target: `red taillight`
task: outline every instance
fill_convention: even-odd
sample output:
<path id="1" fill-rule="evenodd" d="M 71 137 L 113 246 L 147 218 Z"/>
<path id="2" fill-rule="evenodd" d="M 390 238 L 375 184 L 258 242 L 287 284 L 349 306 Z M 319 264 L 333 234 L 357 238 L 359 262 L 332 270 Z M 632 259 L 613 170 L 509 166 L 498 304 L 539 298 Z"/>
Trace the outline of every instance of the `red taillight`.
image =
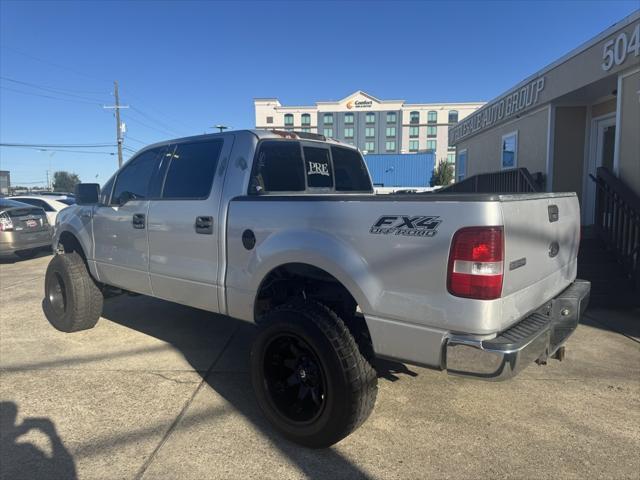
<path id="1" fill-rule="evenodd" d="M 458 230 L 453 236 L 448 266 L 447 285 L 448 291 L 453 295 L 461 297 L 486 300 L 496 299 L 501 296 L 503 277 L 503 226 L 493 227 L 471 227 Z"/>

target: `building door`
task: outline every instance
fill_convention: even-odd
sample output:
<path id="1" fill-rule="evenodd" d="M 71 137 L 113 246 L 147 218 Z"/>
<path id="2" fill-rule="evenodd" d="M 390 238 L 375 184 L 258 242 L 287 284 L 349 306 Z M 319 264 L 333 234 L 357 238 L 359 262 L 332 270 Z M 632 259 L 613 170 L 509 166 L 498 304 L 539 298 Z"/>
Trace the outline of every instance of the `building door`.
<path id="1" fill-rule="evenodd" d="M 583 196 L 582 215 L 582 221 L 584 225 L 590 225 L 594 223 L 596 195 L 596 186 L 589 176 L 590 175 L 596 176 L 596 171 L 598 167 L 605 167 L 613 172 L 614 166 L 615 142 L 615 136 L 616 122 L 615 114 L 616 113 L 592 119 L 590 141 L 586 186 Z"/>

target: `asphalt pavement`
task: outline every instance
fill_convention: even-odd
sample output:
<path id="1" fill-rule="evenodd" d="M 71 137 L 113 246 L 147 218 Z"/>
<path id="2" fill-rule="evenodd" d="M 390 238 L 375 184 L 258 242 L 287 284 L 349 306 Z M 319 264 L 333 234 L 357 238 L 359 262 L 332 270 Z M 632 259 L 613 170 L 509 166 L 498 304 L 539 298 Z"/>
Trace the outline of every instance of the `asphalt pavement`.
<path id="1" fill-rule="evenodd" d="M 640 478 L 640 311 L 590 310 L 568 343 L 566 360 L 542 366 L 532 364 L 511 382 L 493 383 L 453 377 L 438 371 L 386 362 L 379 365 L 379 394 L 374 412 L 361 428 L 332 448 L 319 451 L 302 448 L 281 438 L 264 419 L 255 402 L 248 374 L 248 353 L 255 327 L 230 318 L 142 296 L 122 296 L 106 299 L 103 317 L 92 330 L 67 335 L 51 327 L 42 313 L 43 278 L 50 256 L 43 255 L 30 261 L 0 261 L 0 478 L 163 479 L 311 479 L 534 478 Z"/>

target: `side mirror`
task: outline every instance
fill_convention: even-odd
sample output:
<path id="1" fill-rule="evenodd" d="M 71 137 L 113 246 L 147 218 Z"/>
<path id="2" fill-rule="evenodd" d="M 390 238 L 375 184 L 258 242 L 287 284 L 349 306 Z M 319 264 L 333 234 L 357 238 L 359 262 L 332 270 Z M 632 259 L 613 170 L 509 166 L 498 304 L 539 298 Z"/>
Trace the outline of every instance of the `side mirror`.
<path id="1" fill-rule="evenodd" d="M 123 205 L 136 198 L 131 193 L 127 191 L 123 191 L 117 199 L 117 202 L 119 206 L 123 206 Z"/>
<path id="2" fill-rule="evenodd" d="M 99 184 L 95 183 L 81 183 L 76 185 L 75 189 L 76 203 L 82 205 L 95 204 L 99 202 L 99 198 L 100 190 Z"/>

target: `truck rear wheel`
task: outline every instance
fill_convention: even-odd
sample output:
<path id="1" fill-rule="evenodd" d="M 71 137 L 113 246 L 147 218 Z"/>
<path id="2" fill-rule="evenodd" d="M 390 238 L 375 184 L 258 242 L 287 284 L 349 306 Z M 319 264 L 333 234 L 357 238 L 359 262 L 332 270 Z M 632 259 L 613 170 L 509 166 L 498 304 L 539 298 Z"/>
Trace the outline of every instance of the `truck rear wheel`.
<path id="1" fill-rule="evenodd" d="M 76 252 L 54 255 L 47 269 L 45 279 L 45 296 L 43 304 L 44 313 L 51 324 L 57 329 L 64 332 L 73 332 L 93 328 L 97 322 L 102 312 L 103 302 L 103 295 L 91 276 L 82 257 Z"/>
<path id="2" fill-rule="evenodd" d="M 330 309 L 314 301 L 294 300 L 276 308 L 263 317 L 262 329 L 255 340 L 251 354 L 251 371 L 252 381 L 259 405 L 272 424 L 286 437 L 292 441 L 308 447 L 321 448 L 330 446 L 347 436 L 364 422 L 372 411 L 377 393 L 377 379 L 376 372 L 360 352 L 353 337 L 343 321 Z"/>

